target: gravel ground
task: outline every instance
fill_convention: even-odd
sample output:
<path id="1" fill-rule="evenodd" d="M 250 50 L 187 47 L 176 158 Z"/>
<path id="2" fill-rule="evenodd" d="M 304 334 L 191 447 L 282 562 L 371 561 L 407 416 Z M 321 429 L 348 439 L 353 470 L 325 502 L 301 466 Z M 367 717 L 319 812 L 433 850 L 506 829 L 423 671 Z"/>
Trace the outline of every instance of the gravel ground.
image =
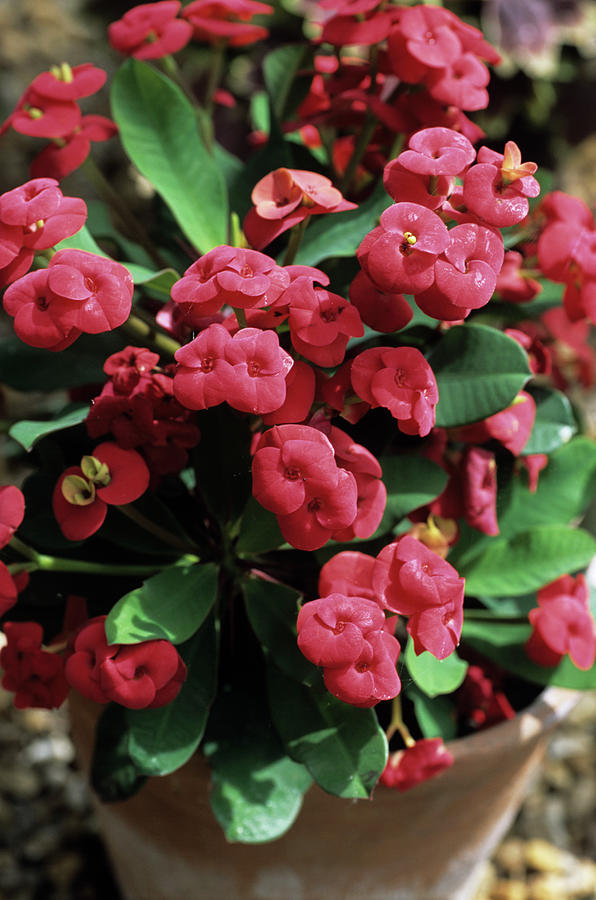
<path id="1" fill-rule="evenodd" d="M 93 815 L 85 780 L 76 770 L 66 711 L 14 710 L 11 695 L 0 690 L 0 900 L 121 900 Z M 586 696 L 553 738 L 544 769 L 527 798 L 514 825 L 486 867 L 483 883 L 476 900 L 596 900 L 596 693 Z"/>

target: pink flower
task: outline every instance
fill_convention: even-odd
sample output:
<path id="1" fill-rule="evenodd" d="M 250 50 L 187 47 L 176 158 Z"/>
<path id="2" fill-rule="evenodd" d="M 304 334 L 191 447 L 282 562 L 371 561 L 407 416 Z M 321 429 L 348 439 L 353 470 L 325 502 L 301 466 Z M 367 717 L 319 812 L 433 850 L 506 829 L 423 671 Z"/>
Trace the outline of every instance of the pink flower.
<path id="1" fill-rule="evenodd" d="M 510 140 L 505 146 L 504 154 L 500 154 L 483 147 L 478 151 L 478 163 L 470 168 L 465 174 L 463 184 L 463 198 L 467 208 L 489 223 L 500 228 L 517 224 L 525 219 L 529 208 L 528 197 L 537 197 L 540 191 L 539 182 L 532 176 L 537 167 L 535 163 L 521 163 L 521 154 L 516 144 Z"/>
<path id="2" fill-rule="evenodd" d="M 15 109 L 4 123 L 0 129 L 0 134 L 12 126 L 15 131 L 34 137 L 54 138 L 63 138 L 75 129 L 81 120 L 81 111 L 75 100 L 59 100 L 41 95 L 30 86 L 20 100 Z"/>
<path id="3" fill-rule="evenodd" d="M 282 424 L 303 422 L 308 416 L 315 397 L 316 376 L 312 367 L 306 362 L 302 360 L 295 360 L 291 368 L 285 377 L 286 387 L 286 398 L 282 405 L 272 412 L 263 414 L 263 423 L 267 426 Z"/>
<path id="4" fill-rule="evenodd" d="M 283 295 L 283 301 L 289 303 L 289 319 L 291 339 L 294 349 L 310 361 L 321 366 L 335 366 L 343 361 L 349 338 L 363 335 L 364 331 L 358 310 L 348 301 L 336 294 L 314 285 L 311 278 L 304 276 L 295 279 Z"/>
<path id="5" fill-rule="evenodd" d="M 402 294 L 391 292 L 387 293 L 380 291 L 368 277 L 364 271 L 360 271 L 351 283 L 349 291 L 349 300 L 358 311 L 363 322 L 374 330 L 384 333 L 391 333 L 403 329 L 412 320 L 413 312 L 410 306 Z"/>
<path id="6" fill-rule="evenodd" d="M 224 350 L 226 360 L 232 365 L 233 379 L 229 385 L 226 401 L 234 409 L 255 414 L 271 413 L 281 407 L 286 397 L 286 376 L 293 365 L 293 358 L 280 347 L 278 335 L 275 331 L 262 331 L 257 328 L 243 328 L 235 334 Z"/>
<path id="7" fill-rule="evenodd" d="M 60 180 L 77 169 L 89 155 L 92 142 L 101 142 L 107 140 L 116 134 L 118 129 L 114 122 L 103 116 L 92 114 L 83 116 L 77 126 L 69 133 L 62 136 L 59 141 L 48 144 L 33 160 L 30 167 L 30 174 L 33 178 L 44 177 L 54 178 Z"/>
<path id="8" fill-rule="evenodd" d="M 435 408 L 438 401 L 438 391 L 433 371 L 419 350 L 407 347 L 398 348 L 378 347 L 363 351 L 355 357 L 351 370 L 351 380 L 355 393 L 374 408 L 379 406 L 387 408 L 398 423 L 400 430 L 407 434 L 427 435 L 432 429 L 435 419 Z"/>
<path id="9" fill-rule="evenodd" d="M 71 101 L 90 96 L 100 90 L 107 78 L 107 72 L 89 63 L 84 63 L 71 68 L 68 63 L 63 63 L 58 66 L 54 66 L 48 71 L 42 73 L 35 78 L 30 87 L 39 95 L 60 101 Z"/>
<path id="10" fill-rule="evenodd" d="M 357 514 L 357 485 L 353 474 L 343 469 L 337 468 L 337 484 L 335 488 L 325 488 L 307 491 L 304 503 L 295 511 L 287 515 L 278 515 L 278 523 L 285 540 L 297 549 L 312 551 L 320 548 L 338 531 L 346 528 L 352 524 Z"/>
<path id="11" fill-rule="evenodd" d="M 361 265 L 380 290 L 392 293 L 418 293 L 430 287 L 434 280 L 434 264 L 438 256 L 446 249 L 450 240 L 448 230 L 437 214 L 419 204 L 402 202 L 392 205 L 381 214 L 380 225 L 364 238 L 357 252 Z"/>
<path id="12" fill-rule="evenodd" d="M 476 152 L 472 144 L 464 135 L 451 129 L 442 127 L 432 127 L 416 132 L 409 140 L 407 150 L 401 152 L 397 158 L 403 168 L 413 173 L 434 176 L 460 176 L 476 158 Z"/>
<path id="13" fill-rule="evenodd" d="M 335 668 L 352 664 L 361 656 L 366 637 L 372 632 L 378 632 L 383 629 L 385 620 L 384 614 L 378 605 L 370 600 L 355 596 L 347 597 L 339 593 L 332 594 L 304 604 L 301 608 L 297 619 L 298 645 L 301 651 L 314 665 Z"/>
<path id="14" fill-rule="evenodd" d="M 556 666 L 565 654 L 569 654 L 573 663 L 582 670 L 591 669 L 596 657 L 596 626 L 589 607 L 588 588 L 584 576 L 580 574 L 575 579 L 570 575 L 565 575 L 545 586 L 537 592 L 538 608 L 530 611 L 529 618 L 534 630 L 526 645 L 526 652 L 533 661 L 544 666 Z"/>
<path id="15" fill-rule="evenodd" d="M 468 447 L 464 456 L 462 467 L 464 486 L 464 505 L 466 522 L 471 526 L 488 535 L 499 535 L 499 529 L 496 513 L 497 484 L 496 473 L 497 469 L 494 453 L 480 447 Z"/>
<path id="16" fill-rule="evenodd" d="M 322 597 L 332 593 L 339 593 L 348 597 L 355 596 L 376 601 L 376 595 L 372 583 L 372 577 L 375 559 L 367 554 L 357 551 L 343 551 L 331 557 L 322 567 L 319 576 L 318 588 Z"/>
<path id="17" fill-rule="evenodd" d="M 234 379 L 233 367 L 225 355 L 225 349 L 232 339 L 226 329 L 218 324 L 212 324 L 202 332 L 192 341 L 176 351 L 175 357 L 178 364 L 174 380 L 174 393 L 179 402 L 188 409 L 204 409 L 218 404 L 224 401 L 228 394 L 228 389 Z"/>
<path id="18" fill-rule="evenodd" d="M 394 788 L 402 792 L 434 777 L 452 765 L 454 761 L 453 757 L 445 747 L 442 738 L 432 738 L 418 740 L 414 745 L 391 755 L 379 781 L 387 787 Z"/>
<path id="19" fill-rule="evenodd" d="M 400 649 L 398 641 L 385 630 L 370 632 L 363 643 L 361 652 L 354 662 L 341 666 L 324 668 L 324 681 L 328 690 L 342 701 L 358 707 L 369 708 L 376 705 L 379 701 L 393 699 L 401 691 L 401 682 L 396 670 L 396 664 Z"/>

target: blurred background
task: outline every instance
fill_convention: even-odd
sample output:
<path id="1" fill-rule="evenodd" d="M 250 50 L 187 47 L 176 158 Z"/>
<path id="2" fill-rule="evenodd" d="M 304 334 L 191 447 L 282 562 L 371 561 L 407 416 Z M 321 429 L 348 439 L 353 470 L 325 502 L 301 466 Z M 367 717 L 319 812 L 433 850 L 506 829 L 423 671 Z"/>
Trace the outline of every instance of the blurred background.
<path id="1" fill-rule="evenodd" d="M 481 29 L 502 54 L 503 62 L 492 74 L 490 109 L 472 116 L 487 134 L 487 143 L 499 149 L 511 137 L 523 150 L 523 156 L 550 173 L 547 184 L 581 197 L 592 206 L 596 203 L 596 3 L 591 0 L 492 0 L 455 2 L 442 4 Z M 120 900 L 97 828 L 85 782 L 76 769 L 66 711 L 14 710 L 11 695 L 0 691 L 0 900 Z M 587 900 L 596 898 L 596 694 L 585 696 L 552 740 L 545 767 L 512 827 L 488 865 L 477 900 Z M 0 0 L 0 121 L 10 113 L 25 87 L 40 72 L 54 64 L 92 62 L 113 73 L 121 61 L 105 41 L 106 26 L 135 4 L 115 0 Z M 223 86 L 237 97 L 237 109 L 219 107 L 217 125 L 219 138 L 232 149 L 238 138 L 238 126 L 259 86 L 258 60 L 277 41 L 302 41 L 300 9 L 317 7 L 315 0 L 277 0 L 270 42 L 249 53 L 241 49 L 231 58 Z M 37 142 L 11 131 L 0 140 L 0 193 L 26 181 L 29 163 L 41 147 Z M 95 157 L 114 185 L 134 202 L 143 202 L 142 185 L 122 160 L 117 140 L 95 146 Z M 22 416 L 39 398 L 0 388 L 0 417 Z M 195 45 L 187 62 L 187 78 L 198 85 L 207 75 L 207 55 Z M 63 180 L 64 193 L 93 200 L 93 191 L 78 172 Z M 14 480 L 16 462 L 0 434 L 0 484 Z M 596 402 L 590 390 L 575 398 L 585 410 L 591 432 L 596 436 Z M 109 115 L 108 90 L 85 102 L 84 111 Z"/>

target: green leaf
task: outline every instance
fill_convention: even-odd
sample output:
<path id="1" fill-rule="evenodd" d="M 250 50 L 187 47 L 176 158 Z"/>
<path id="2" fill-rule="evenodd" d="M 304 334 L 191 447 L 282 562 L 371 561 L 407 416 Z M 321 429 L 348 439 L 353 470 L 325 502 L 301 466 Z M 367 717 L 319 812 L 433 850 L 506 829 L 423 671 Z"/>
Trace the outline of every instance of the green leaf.
<path id="1" fill-rule="evenodd" d="M 530 531 L 520 533 L 508 539 L 497 539 L 490 543 L 483 552 L 465 564 L 459 563 L 458 570 L 466 579 L 466 594 L 471 595 L 514 596 L 534 591 L 564 574 L 585 568 L 596 553 L 596 542 L 592 536 L 582 529 L 573 529 L 558 525 L 537 527 Z"/>
<path id="2" fill-rule="evenodd" d="M 536 403 L 536 419 L 529 439 L 523 449 L 524 455 L 541 453 L 549 454 L 570 440 L 578 430 L 572 407 L 567 397 L 559 391 L 546 388 L 532 388 L 530 392 Z"/>
<path id="3" fill-rule="evenodd" d="M 395 456 L 386 456 L 379 459 L 383 472 L 383 481 L 387 489 L 387 508 L 398 518 L 402 518 L 414 509 L 432 502 L 445 488 L 447 483 L 447 474 L 442 468 L 432 461 L 423 457 Z"/>
<path id="4" fill-rule="evenodd" d="M 388 751 L 386 738 L 373 709 L 361 709 L 344 703 L 327 692 L 323 693 L 302 685 L 287 677 L 276 667 L 270 666 L 268 681 L 271 713 L 276 728 L 290 756 L 305 765 L 319 786 L 327 792 L 343 798 L 364 798 L 369 797 L 386 763 Z"/>
<path id="5" fill-rule="evenodd" d="M 315 265 L 330 257 L 352 257 L 365 235 L 369 233 L 378 218 L 391 201 L 380 182 L 370 197 L 361 204 L 356 210 L 313 217 L 309 224 L 295 259 L 296 264 Z"/>
<path id="6" fill-rule="evenodd" d="M 225 182 L 213 158 L 207 151 L 199 136 L 193 108 L 180 89 L 166 77 L 147 64 L 134 59 L 128 59 L 113 78 L 111 94 L 112 111 L 126 152 L 139 171 L 149 180 L 169 207 L 188 240 L 203 253 L 226 242 L 228 208 Z"/>
<path id="7" fill-rule="evenodd" d="M 170 295 L 171 287 L 178 281 L 180 276 L 173 268 L 167 268 L 156 272 L 144 266 L 133 263 L 124 262 L 132 277 L 135 285 L 141 285 L 145 288 L 153 291 L 160 295 L 165 299 L 170 299 Z"/>
<path id="8" fill-rule="evenodd" d="M 449 329 L 427 359 L 436 377 L 439 391 L 439 400 L 436 411 L 436 425 L 442 427 L 455 427 L 480 420 L 508 407 L 531 375 L 528 365 L 526 353 L 516 341 L 493 328 L 482 325 L 466 324 Z"/>
<path id="9" fill-rule="evenodd" d="M 299 44 L 285 44 L 268 53 L 263 62 L 263 73 L 266 87 L 269 93 L 274 111 L 279 122 L 283 121 L 292 84 L 297 73 L 303 64 L 309 50 L 309 45 L 304 42 Z"/>
<path id="10" fill-rule="evenodd" d="M 439 660 L 428 651 L 424 651 L 420 655 L 416 655 L 412 639 L 409 637 L 405 652 L 405 662 L 410 675 L 418 687 L 428 696 L 432 698 L 442 694 L 449 694 L 458 688 L 464 680 L 468 667 L 468 663 L 458 657 L 455 651 L 443 660 Z"/>
<path id="11" fill-rule="evenodd" d="M 96 242 L 86 226 L 84 225 L 76 234 L 61 241 L 56 245 L 56 250 L 69 249 L 77 249 L 96 254 L 105 257 L 109 257 Z"/>
<path id="12" fill-rule="evenodd" d="M 177 644 L 187 641 L 200 627 L 214 604 L 217 592 L 218 570 L 214 562 L 187 566 L 172 566 L 145 581 L 142 586 L 128 593 L 117 602 L 108 615 L 105 625 L 108 643 L 131 644 L 152 639 L 165 639 Z"/>
<path id="13" fill-rule="evenodd" d="M 55 419 L 43 421 L 23 420 L 12 426 L 9 430 L 9 435 L 22 446 L 25 450 L 30 451 L 36 442 L 41 438 L 52 433 L 81 424 L 85 419 L 89 410 L 89 405 L 72 408 Z"/>
<path id="14" fill-rule="evenodd" d="M 103 802 L 120 802 L 136 794 L 146 781 L 146 777 L 139 774 L 128 753 L 127 709 L 117 704 L 113 703 L 108 705 L 99 718 L 96 729 L 94 751 L 91 765 L 90 778 L 92 786 Z"/>
<path id="15" fill-rule="evenodd" d="M 280 547 L 285 542 L 278 525 L 276 515 L 266 510 L 251 496 L 248 501 L 243 515 L 239 534 L 236 546 L 236 552 L 241 556 L 259 554 Z"/>
<path id="16" fill-rule="evenodd" d="M 319 670 L 306 659 L 298 648 L 296 622 L 301 596 L 297 591 L 283 585 L 250 576 L 244 583 L 243 587 L 247 614 L 251 625 L 262 646 L 280 668 L 289 676 L 301 682 L 312 685 L 321 683 Z"/>
<path id="17" fill-rule="evenodd" d="M 196 750 L 203 736 L 217 684 L 217 641 L 213 615 L 209 616 L 192 639 L 178 649 L 188 668 L 188 676 L 180 691 L 173 701 L 159 709 L 127 710 L 128 732 L 128 752 L 138 771 L 145 775 L 167 775 L 184 765 Z"/>
<path id="18" fill-rule="evenodd" d="M 408 698 L 413 702 L 415 715 L 424 738 L 442 737 L 445 742 L 456 738 L 457 726 L 455 705 L 452 698 L 444 695 L 440 695 L 432 698 L 418 689 L 414 684 L 407 686 L 406 691 Z"/>
<path id="19" fill-rule="evenodd" d="M 13 333 L 0 339 L 0 383 L 21 391 L 39 391 L 41 386 L 46 391 L 104 382 L 103 364 L 108 356 L 122 348 L 122 336 L 114 332 L 97 335 L 83 335 L 70 347 L 58 353 L 31 347 L 23 343 Z"/>
<path id="20" fill-rule="evenodd" d="M 311 786 L 312 780 L 304 768 L 287 757 L 269 721 L 265 710 L 257 704 L 260 697 L 236 690 L 233 694 L 221 694 L 212 715 L 204 751 L 213 769 L 212 788 L 210 800 L 213 811 L 228 841 L 257 844 L 275 840 L 290 828 L 299 813 L 304 792 Z"/>
<path id="21" fill-rule="evenodd" d="M 596 690 L 596 665 L 586 671 L 578 669 L 566 655 L 556 667 L 545 667 L 535 664 L 527 657 L 524 646 L 531 633 L 531 625 L 503 623 L 493 619 L 488 621 L 464 621 L 462 639 L 480 653 L 515 675 L 541 685 L 550 685 L 579 690 Z"/>

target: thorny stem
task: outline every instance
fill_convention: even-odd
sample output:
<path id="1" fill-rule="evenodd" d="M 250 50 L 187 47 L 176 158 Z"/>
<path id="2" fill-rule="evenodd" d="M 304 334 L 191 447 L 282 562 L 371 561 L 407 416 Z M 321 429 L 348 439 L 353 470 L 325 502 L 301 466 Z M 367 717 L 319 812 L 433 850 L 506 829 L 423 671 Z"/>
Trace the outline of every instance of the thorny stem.
<path id="1" fill-rule="evenodd" d="M 131 504 L 125 504 L 117 507 L 123 514 L 142 528 L 164 542 L 180 551 L 188 552 L 196 549 L 194 545 L 190 544 L 183 539 L 173 534 L 145 516 Z"/>
<path id="2" fill-rule="evenodd" d="M 135 314 L 131 314 L 128 319 L 121 327 L 124 332 L 139 341 L 152 344 L 153 347 L 163 355 L 173 357 L 176 351 L 180 348 L 181 344 L 173 338 L 161 332 Z"/>
<path id="3" fill-rule="evenodd" d="M 81 168 L 89 180 L 112 208 L 119 218 L 122 224 L 130 233 L 137 242 L 142 246 L 153 261 L 160 268 L 167 268 L 168 264 L 155 246 L 144 228 L 130 211 L 120 196 L 115 190 L 94 162 L 91 157 L 87 157 Z"/>
<path id="4" fill-rule="evenodd" d="M 299 223 L 293 227 L 290 233 L 290 238 L 283 261 L 283 265 L 287 266 L 293 263 L 303 238 L 304 234 L 309 222 L 309 216 L 307 216 Z"/>

